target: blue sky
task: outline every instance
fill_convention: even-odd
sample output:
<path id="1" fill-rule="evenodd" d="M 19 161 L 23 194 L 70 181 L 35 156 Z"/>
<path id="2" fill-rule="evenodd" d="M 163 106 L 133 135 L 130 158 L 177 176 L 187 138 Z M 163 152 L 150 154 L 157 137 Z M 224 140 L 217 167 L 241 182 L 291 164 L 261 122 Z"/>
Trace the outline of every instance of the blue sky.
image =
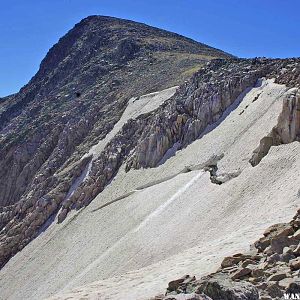
<path id="1" fill-rule="evenodd" d="M 144 0 L 25 0 L 1 0 L 0 23 L 0 97 L 16 92 L 37 72 L 40 63 L 50 47 L 64 34 L 83 18 L 89 15 L 108 15 L 143 22 L 158 27 L 179 33 L 241 57 L 265 56 L 270 57 L 287 57 L 300 56 L 300 0 L 294 0 L 197 0 Z"/>

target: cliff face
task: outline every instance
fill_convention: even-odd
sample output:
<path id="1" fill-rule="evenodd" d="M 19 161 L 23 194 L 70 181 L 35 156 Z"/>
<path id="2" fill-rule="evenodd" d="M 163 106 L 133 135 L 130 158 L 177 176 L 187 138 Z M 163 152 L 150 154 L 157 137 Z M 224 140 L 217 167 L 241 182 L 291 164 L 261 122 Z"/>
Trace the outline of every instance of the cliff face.
<path id="1" fill-rule="evenodd" d="M 299 94 L 299 86 L 300 82 L 299 75 L 299 59 L 291 59 L 289 60 L 224 60 L 209 62 L 207 66 L 195 74 L 191 80 L 180 88 L 169 103 L 162 107 L 159 114 L 152 116 L 151 125 L 145 129 L 138 141 L 134 152 L 127 163 L 127 168 L 156 167 L 169 149 L 176 145 L 177 149 L 182 149 L 218 125 L 234 101 L 247 89 L 254 86 L 258 79 L 263 77 L 274 78 L 276 83 L 280 83 L 294 88 L 284 100 L 282 112 L 278 118 L 278 123 L 268 137 L 262 139 L 261 146 L 256 149 L 250 162 L 255 166 L 268 152 L 271 146 L 290 143 L 294 141 L 299 141 L 300 135 Z"/>
<path id="2" fill-rule="evenodd" d="M 92 16 L 83 20 L 65 35 L 49 52 L 41 64 L 38 72 L 27 85 L 16 94 L 2 99 L 0 105 L 0 220 L 1 238 L 0 265 L 6 262 L 9 257 L 21 249 L 37 234 L 37 230 L 54 214 L 60 209 L 71 186 L 87 167 L 92 157 L 83 157 L 93 145 L 106 136 L 120 118 L 130 98 L 183 83 L 191 74 L 212 58 L 229 57 L 226 53 L 175 34 L 138 23 L 107 17 Z M 76 194 L 80 199 L 79 203 L 87 203 L 100 191 L 115 172 L 115 157 L 104 155 L 102 165 L 93 164 L 93 174 L 106 167 L 105 180 L 94 182 L 98 186 L 86 195 Z M 128 150 L 131 146 L 128 136 L 137 129 L 129 125 L 125 143 Z"/>

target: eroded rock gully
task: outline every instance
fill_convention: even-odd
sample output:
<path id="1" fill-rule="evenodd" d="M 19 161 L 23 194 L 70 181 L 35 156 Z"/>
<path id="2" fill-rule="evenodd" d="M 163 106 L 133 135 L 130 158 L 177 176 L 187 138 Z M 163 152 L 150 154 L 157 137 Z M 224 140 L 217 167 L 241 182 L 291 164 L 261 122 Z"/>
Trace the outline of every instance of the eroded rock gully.
<path id="1" fill-rule="evenodd" d="M 14 254 L 21 249 L 37 235 L 39 229 L 49 218 L 58 212 L 58 221 L 62 223 L 71 209 L 78 209 L 87 205 L 101 192 L 117 173 L 121 165 L 125 164 L 127 170 L 157 166 L 167 151 L 177 143 L 183 148 L 199 137 L 208 126 L 218 121 L 224 112 L 244 90 L 255 85 L 258 79 L 262 77 L 272 78 L 291 87 L 299 87 L 299 59 L 274 60 L 257 59 L 253 60 L 233 59 L 212 60 L 184 84 L 180 86 L 175 95 L 154 111 L 129 120 L 96 158 L 83 156 L 97 139 L 102 139 L 112 128 L 126 107 L 126 100 L 132 91 L 139 88 L 140 82 L 136 81 L 136 85 L 125 86 L 124 82 L 117 87 L 113 85 L 112 93 L 105 92 L 106 86 L 96 85 L 97 89 L 86 93 L 91 97 L 96 93 L 105 93 L 108 102 L 88 105 L 82 100 L 86 99 L 84 93 L 80 94 L 78 102 L 70 112 L 76 115 L 60 115 L 58 119 L 49 119 L 38 132 L 45 132 L 42 145 L 49 149 L 55 145 L 54 150 L 44 150 L 33 142 L 36 135 L 32 135 L 32 145 L 33 153 L 43 153 L 31 162 L 24 160 L 24 169 L 34 170 L 24 177 L 29 184 L 25 191 L 17 190 L 18 195 L 22 195 L 20 200 L 15 204 L 4 207 L 0 215 L 0 260 L 1 266 Z M 89 166 L 90 171 L 84 179 L 69 197 L 67 197 L 74 182 Z M 117 103 L 112 101 L 125 87 L 128 92 Z M 58 135 L 49 146 L 47 132 L 52 135 L 53 129 Z M 11 150 L 7 145 L 1 155 L 6 160 Z M 126 77 L 123 70 L 113 68 L 113 72 L 118 71 L 126 83 Z M 21 126 L 16 122 L 12 122 L 8 127 Z M 130 60 L 136 54 L 129 54 Z M 83 117 L 76 117 L 79 112 Z M 43 109 L 37 105 L 36 110 Z M 141 74 L 135 74 L 138 79 Z M 14 173 L 20 175 L 20 170 Z M 8 160 L 14 162 L 15 158 Z M 71 96 L 66 94 L 66 98 Z"/>
<path id="2" fill-rule="evenodd" d="M 235 300 L 249 300 L 253 299 L 270 300 L 283 299 L 284 294 L 295 297 L 295 294 L 300 294 L 300 209 L 289 223 L 284 223 L 276 224 L 270 227 L 264 232 L 264 236 L 254 243 L 249 252 L 244 254 L 240 253 L 224 258 L 218 271 L 202 278 L 198 280 L 193 276 L 188 275 L 170 282 L 165 295 L 156 296 L 150 300 L 190 299 Z"/>

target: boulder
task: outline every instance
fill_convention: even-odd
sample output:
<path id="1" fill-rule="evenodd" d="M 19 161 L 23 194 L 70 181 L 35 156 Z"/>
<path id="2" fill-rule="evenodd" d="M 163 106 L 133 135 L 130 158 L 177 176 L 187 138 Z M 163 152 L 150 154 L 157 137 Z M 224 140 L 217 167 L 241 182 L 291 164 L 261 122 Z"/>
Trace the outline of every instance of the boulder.
<path id="1" fill-rule="evenodd" d="M 231 267 L 237 264 L 241 261 L 252 258 L 251 257 L 251 255 L 246 255 L 238 253 L 232 256 L 225 257 L 222 262 L 221 265 L 222 268 L 226 268 Z"/>
<path id="2" fill-rule="evenodd" d="M 298 244 L 298 240 L 293 237 L 281 236 L 277 236 L 271 239 L 271 246 L 270 250 L 274 253 L 282 254 L 285 247 Z"/>
<path id="3" fill-rule="evenodd" d="M 227 274 L 221 273 L 217 273 L 203 278 L 199 284 L 196 293 L 203 293 L 208 296 L 214 300 L 258 300 L 259 296 L 258 289 L 252 284 L 248 282 L 234 282 Z"/>
<path id="4" fill-rule="evenodd" d="M 280 257 L 281 258 L 279 254 L 276 253 L 271 255 L 267 258 L 267 262 L 271 264 L 276 262 L 280 261 Z"/>
<path id="5" fill-rule="evenodd" d="M 249 265 L 256 264 L 256 262 L 251 259 L 246 259 L 246 260 L 242 262 L 241 266 L 244 268 L 248 266 Z"/>
<path id="6" fill-rule="evenodd" d="M 277 284 L 274 283 L 273 285 L 273 283 L 269 285 L 266 290 L 270 297 L 271 295 L 272 299 L 276 298 L 277 297 L 282 297 L 283 295 L 283 293 Z"/>
<path id="7" fill-rule="evenodd" d="M 263 251 L 269 246 L 270 246 L 273 240 L 277 240 L 282 241 L 280 240 L 286 241 L 288 236 L 292 235 L 294 232 L 294 230 L 292 225 L 288 223 L 279 223 L 281 224 L 276 224 L 269 227 L 264 233 L 264 237 L 261 238 L 257 241 L 254 244 L 257 249 L 262 252 Z M 271 245 L 268 251 L 273 250 L 274 254 L 274 250 Z M 279 239 L 282 238 L 284 239 Z"/>
<path id="8" fill-rule="evenodd" d="M 275 224 L 271 226 L 265 230 L 264 235 L 266 237 L 273 237 L 278 236 L 276 237 L 284 236 L 288 236 L 293 234 L 294 232 L 294 230 L 291 224 L 287 223 L 278 223 L 280 224 Z"/>
<path id="9" fill-rule="evenodd" d="M 255 248 L 256 248 L 261 252 L 265 250 L 270 244 L 270 239 L 266 237 L 263 237 L 261 238 L 257 241 L 254 243 Z"/>
<path id="10" fill-rule="evenodd" d="M 278 272 L 272 275 L 268 278 L 268 281 L 279 281 L 287 277 L 288 275 L 287 273 L 283 272 Z"/>
<path id="11" fill-rule="evenodd" d="M 251 273 L 252 277 L 256 278 L 261 277 L 265 274 L 264 273 L 263 269 L 256 268 L 254 269 L 253 269 Z"/>
<path id="12" fill-rule="evenodd" d="M 240 268 L 231 275 L 231 277 L 233 280 L 238 279 L 245 276 L 250 274 L 252 270 L 253 269 L 249 268 L 245 267 L 247 268 Z"/>
<path id="13" fill-rule="evenodd" d="M 190 275 L 186 275 L 176 280 L 170 281 L 168 284 L 168 289 L 167 289 L 169 292 L 176 291 L 180 288 L 182 285 L 184 290 L 186 286 L 193 281 L 194 281 L 197 279 L 193 276 L 192 278 Z"/>
<path id="14" fill-rule="evenodd" d="M 294 270 L 299 270 L 300 268 L 300 257 L 298 257 L 296 258 L 291 260 L 289 263 L 291 270 L 296 271 Z"/>

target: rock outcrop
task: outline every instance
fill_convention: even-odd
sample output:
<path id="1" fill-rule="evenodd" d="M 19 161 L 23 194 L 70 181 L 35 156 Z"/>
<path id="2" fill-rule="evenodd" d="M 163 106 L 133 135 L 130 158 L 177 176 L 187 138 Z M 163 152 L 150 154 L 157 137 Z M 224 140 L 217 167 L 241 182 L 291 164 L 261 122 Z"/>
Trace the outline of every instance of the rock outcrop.
<path id="1" fill-rule="evenodd" d="M 292 60 L 216 60 L 207 64 L 207 66 L 196 73 L 190 81 L 181 87 L 171 101 L 160 109 L 158 115 L 152 122 L 150 130 L 146 130 L 140 138 L 133 156 L 127 164 L 128 168 L 152 167 L 156 166 L 167 150 L 171 148 L 174 144 L 179 142 L 182 148 L 196 139 L 207 130 L 221 119 L 226 111 L 238 97 L 243 92 L 248 88 L 254 86 L 258 79 L 262 77 L 276 78 L 276 74 L 281 74 L 283 69 L 295 73 L 295 78 L 294 82 L 286 81 L 285 84 L 295 87 L 299 87 L 299 60 Z M 294 102 L 297 100 L 293 98 L 293 102 L 286 101 L 290 108 L 286 109 L 281 119 L 284 120 L 290 119 L 297 109 Z M 289 139 L 289 142 L 296 140 L 296 128 Z M 297 116 L 295 115 L 292 127 L 298 126 Z M 276 82 L 284 82 L 284 78 L 278 77 Z M 288 109 L 294 110 L 289 112 Z"/>
<path id="2" fill-rule="evenodd" d="M 299 91 L 296 87 L 288 96 L 284 101 L 282 111 L 278 119 L 278 123 L 272 130 L 270 134 L 262 139 L 258 148 L 254 150 L 253 155 L 250 162 L 255 167 L 268 152 L 271 146 L 277 146 L 281 144 L 285 144 L 300 140 L 300 96 Z"/>
<path id="3" fill-rule="evenodd" d="M 174 297 L 174 299 L 185 299 L 182 295 L 194 293 L 202 297 L 205 295 L 209 297 L 213 300 L 253 300 L 258 299 L 269 300 L 283 299 L 285 293 L 287 298 L 300 293 L 300 209 L 294 217 L 289 223 L 276 224 L 270 227 L 264 232 L 264 236 L 254 243 L 249 253 L 243 254 L 240 253 L 224 258 L 218 271 L 210 275 L 204 277 L 198 280 L 194 277 L 187 275 L 184 277 L 170 282 L 165 296 L 158 296 L 152 299 L 160 300 L 171 299 L 168 297 Z"/>
<path id="4" fill-rule="evenodd" d="M 77 191 L 64 205 L 64 216 L 72 206 L 81 207 L 89 203 L 106 185 L 116 173 L 122 164 L 126 164 L 126 170 L 153 167 L 157 166 L 167 152 L 176 145 L 180 145 L 177 149 L 185 147 L 201 136 L 204 132 L 221 120 L 234 102 L 238 100 L 238 96 L 248 88 L 253 87 L 259 78 L 264 76 L 272 78 L 283 69 L 290 68 L 299 71 L 299 60 L 234 60 L 215 60 L 209 63 L 192 77 L 189 81 L 180 87 L 172 98 L 167 101 L 156 110 L 148 114 L 141 116 L 135 120 L 130 120 L 107 146 L 101 155 L 93 162 L 91 171 L 87 180 L 79 186 Z"/>

